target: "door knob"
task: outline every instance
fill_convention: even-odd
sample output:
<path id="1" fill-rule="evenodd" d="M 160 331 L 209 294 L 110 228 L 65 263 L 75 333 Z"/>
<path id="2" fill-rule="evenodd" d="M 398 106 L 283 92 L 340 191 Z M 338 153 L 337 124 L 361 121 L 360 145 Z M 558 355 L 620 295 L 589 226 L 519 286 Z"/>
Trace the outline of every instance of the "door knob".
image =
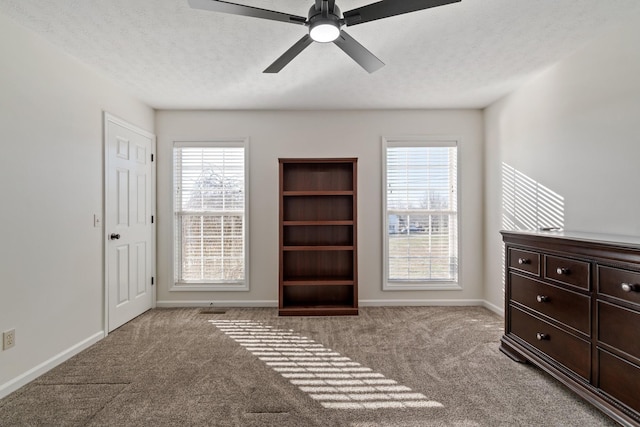
<path id="1" fill-rule="evenodd" d="M 120 234 L 113 233 L 110 235 L 110 239 L 112 240 L 115 240 L 120 239 Z"/>

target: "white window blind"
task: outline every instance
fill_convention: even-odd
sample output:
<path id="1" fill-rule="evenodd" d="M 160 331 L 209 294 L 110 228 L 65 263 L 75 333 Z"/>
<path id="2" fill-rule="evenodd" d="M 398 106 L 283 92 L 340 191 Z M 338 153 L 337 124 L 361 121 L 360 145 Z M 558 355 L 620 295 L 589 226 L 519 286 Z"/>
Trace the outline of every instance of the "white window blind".
<path id="1" fill-rule="evenodd" d="M 221 143 L 175 143 L 174 148 L 174 160 L 175 274 L 176 285 L 185 284 L 198 284 L 223 285 L 224 289 L 246 287 L 246 217 L 245 142 L 223 142 Z"/>
<path id="2" fill-rule="evenodd" d="M 385 264 L 386 280 L 385 288 L 394 289 L 402 288 L 415 289 L 422 285 L 428 288 L 436 286 L 458 286 L 458 223 L 457 142 L 407 141 L 387 141 L 385 148 L 385 234 Z"/>

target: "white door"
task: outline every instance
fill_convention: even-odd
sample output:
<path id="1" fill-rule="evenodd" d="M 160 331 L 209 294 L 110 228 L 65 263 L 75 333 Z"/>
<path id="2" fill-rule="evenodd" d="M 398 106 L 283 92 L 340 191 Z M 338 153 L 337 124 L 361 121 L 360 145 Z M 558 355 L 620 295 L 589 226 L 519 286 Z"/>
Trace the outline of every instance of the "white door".
<path id="1" fill-rule="evenodd" d="M 106 323 L 110 332 L 154 306 L 155 294 L 152 284 L 155 267 L 155 227 L 154 222 L 155 164 L 152 157 L 155 153 L 155 136 L 134 126 L 105 113 L 105 150 L 106 154 L 105 175 L 105 242 L 106 301 Z"/>

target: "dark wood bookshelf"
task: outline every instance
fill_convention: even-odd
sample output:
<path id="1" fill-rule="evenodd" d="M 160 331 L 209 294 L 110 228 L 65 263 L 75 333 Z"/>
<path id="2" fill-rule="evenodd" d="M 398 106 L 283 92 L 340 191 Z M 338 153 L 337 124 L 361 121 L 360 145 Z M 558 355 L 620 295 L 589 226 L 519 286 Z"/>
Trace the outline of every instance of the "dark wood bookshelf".
<path id="1" fill-rule="evenodd" d="M 357 270 L 357 158 L 326 159 L 279 159 L 280 204 L 279 229 L 279 314 L 299 316 L 308 315 L 358 315 Z"/>

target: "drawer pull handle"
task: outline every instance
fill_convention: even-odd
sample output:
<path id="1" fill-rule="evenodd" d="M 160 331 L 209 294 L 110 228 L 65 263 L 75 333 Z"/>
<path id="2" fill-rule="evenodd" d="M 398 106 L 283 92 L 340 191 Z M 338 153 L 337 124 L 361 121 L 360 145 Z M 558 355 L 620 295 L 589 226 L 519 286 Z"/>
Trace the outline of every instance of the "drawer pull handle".
<path id="1" fill-rule="evenodd" d="M 549 301 L 549 297 L 544 295 L 537 295 L 536 300 L 540 303 L 548 302 Z"/>
<path id="2" fill-rule="evenodd" d="M 528 259 L 524 258 L 519 258 L 518 261 L 519 264 L 522 265 L 530 264 L 532 262 Z"/>
<path id="3" fill-rule="evenodd" d="M 640 292 L 640 285 L 636 284 L 623 283 L 622 282 L 621 287 L 624 292 Z"/>
<path id="4" fill-rule="evenodd" d="M 570 272 L 571 271 L 567 268 L 562 267 L 558 267 L 556 271 L 558 275 L 568 275 Z"/>
<path id="5" fill-rule="evenodd" d="M 547 334 L 543 333 L 537 333 L 536 336 L 537 340 L 541 341 L 544 340 L 549 340 L 550 338 L 551 337 Z"/>

